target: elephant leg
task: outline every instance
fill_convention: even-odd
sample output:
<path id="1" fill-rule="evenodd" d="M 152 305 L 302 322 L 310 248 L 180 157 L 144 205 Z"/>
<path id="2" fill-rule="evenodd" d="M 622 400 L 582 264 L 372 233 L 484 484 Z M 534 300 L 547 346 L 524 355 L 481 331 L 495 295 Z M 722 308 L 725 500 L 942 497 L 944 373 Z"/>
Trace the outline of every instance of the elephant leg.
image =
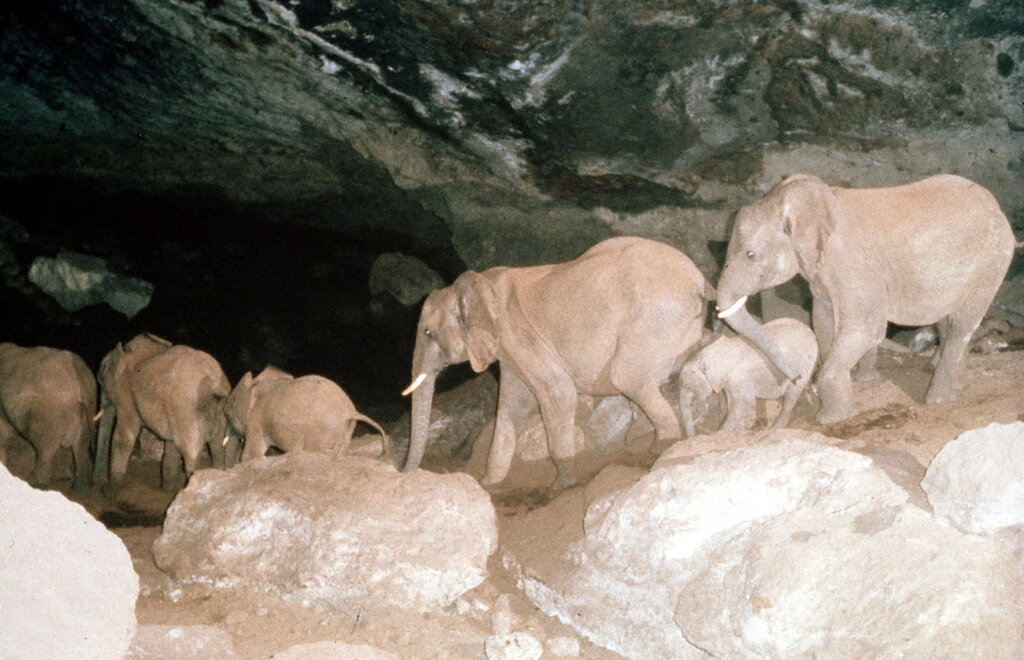
<path id="1" fill-rule="evenodd" d="M 857 382 L 869 382 L 880 379 L 881 375 L 876 366 L 877 362 L 878 348 L 876 344 L 866 352 L 857 363 L 853 375 L 853 380 Z"/>
<path id="2" fill-rule="evenodd" d="M 109 497 L 113 496 L 123 485 L 130 457 L 143 424 L 137 412 L 130 405 L 118 411 L 117 418 L 112 435 L 110 446 L 110 479 L 103 489 L 104 494 Z"/>
<path id="3" fill-rule="evenodd" d="M 510 370 L 503 370 L 500 377 L 497 413 L 484 477 L 481 482 L 484 487 L 492 487 L 502 482 L 507 476 L 513 460 L 516 444 L 517 420 L 525 416 L 525 411 L 535 405 L 535 399 L 526 384 Z"/>
<path id="4" fill-rule="evenodd" d="M 829 354 L 835 337 L 835 325 L 834 310 L 831 301 L 821 297 L 815 297 L 812 302 L 812 325 L 819 347 L 819 355 L 823 356 Z"/>
<path id="5" fill-rule="evenodd" d="M 241 462 L 246 462 L 263 458 L 269 446 L 266 435 L 261 425 L 256 423 L 250 423 L 245 434 L 244 445 L 241 458 Z"/>
<path id="6" fill-rule="evenodd" d="M 672 406 L 664 396 L 657 383 L 648 382 L 640 391 L 628 396 L 636 402 L 654 426 L 658 446 L 668 442 L 681 439 L 683 436 L 679 418 Z M 650 449 L 656 449 L 656 445 L 652 443 Z"/>
<path id="7" fill-rule="evenodd" d="M 60 446 L 60 436 L 49 433 L 40 433 L 41 442 L 32 442 L 36 450 L 36 458 L 30 481 L 33 486 L 44 487 L 48 485 L 52 478 L 52 470 L 55 457 Z"/>
<path id="8" fill-rule="evenodd" d="M 876 345 L 876 333 L 873 329 L 860 326 L 852 332 L 839 332 L 831 347 L 831 352 L 826 355 L 818 374 L 817 382 L 821 404 L 817 417 L 818 423 L 829 424 L 853 416 L 856 412 L 853 402 L 851 370 L 860 358 L 871 348 Z"/>
<path id="9" fill-rule="evenodd" d="M 92 433 L 85 430 L 79 430 L 73 439 L 71 448 L 74 462 L 74 475 L 72 489 L 78 492 L 83 492 L 89 488 L 92 469 L 90 456 L 89 439 Z"/>
<path id="10" fill-rule="evenodd" d="M 783 404 L 780 412 L 772 424 L 771 428 L 776 429 L 785 428 L 789 423 L 793 411 L 800 397 L 803 393 L 807 384 L 808 378 L 805 377 L 787 387 L 783 397 Z"/>
<path id="11" fill-rule="evenodd" d="M 161 463 L 161 486 L 163 490 L 175 490 L 180 487 L 181 476 L 182 472 L 182 455 L 175 443 L 171 441 L 165 441 L 163 455 Z"/>
<path id="12" fill-rule="evenodd" d="M 533 385 L 532 390 L 538 402 L 548 441 L 549 450 L 557 471 L 557 477 L 552 487 L 556 491 L 567 488 L 576 482 L 575 414 L 579 396 L 574 385 L 567 375 L 559 372 L 547 375 L 544 381 Z"/>
<path id="13" fill-rule="evenodd" d="M 987 297 L 982 305 L 975 299 L 948 317 L 948 326 L 944 335 L 940 335 L 942 340 L 939 349 L 939 356 L 925 399 L 926 404 L 939 403 L 955 399 L 960 385 L 960 375 L 964 358 L 972 335 L 977 330 L 988 307 Z M 944 324 L 940 320 L 939 327 Z"/>
<path id="14" fill-rule="evenodd" d="M 727 431 L 744 430 L 751 428 L 755 420 L 756 397 L 746 392 L 726 389 L 728 404 L 728 413 L 720 428 Z"/>
<path id="15" fill-rule="evenodd" d="M 0 417 L 0 463 L 7 465 L 7 454 L 8 448 L 11 444 L 19 435 L 15 428 L 9 425 L 6 420 Z"/>

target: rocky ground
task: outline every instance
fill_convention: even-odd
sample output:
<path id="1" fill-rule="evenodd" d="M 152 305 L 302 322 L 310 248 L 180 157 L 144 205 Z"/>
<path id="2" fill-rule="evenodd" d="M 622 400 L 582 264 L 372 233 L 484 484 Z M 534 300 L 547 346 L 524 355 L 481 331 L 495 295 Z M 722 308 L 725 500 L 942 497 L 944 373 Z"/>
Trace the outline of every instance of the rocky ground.
<path id="1" fill-rule="evenodd" d="M 493 497 L 499 516 L 500 548 L 491 558 L 487 579 L 447 610 L 424 615 L 398 611 L 383 615 L 347 615 L 307 608 L 268 595 L 211 590 L 187 593 L 175 587 L 155 565 L 150 550 L 171 495 L 158 490 L 159 468 L 155 462 L 140 460 L 133 465 L 126 488 L 116 501 L 106 501 L 97 490 L 77 499 L 122 539 L 132 555 L 142 586 L 136 609 L 139 625 L 206 625 L 229 633 L 237 658 L 265 658 L 298 644 L 327 641 L 367 645 L 405 657 L 484 657 L 486 640 L 497 632 L 526 632 L 547 645 L 545 658 L 573 654 L 577 646 L 581 657 L 602 658 L 617 656 L 582 639 L 575 630 L 542 613 L 519 591 L 506 561 L 512 554 L 529 572 L 546 578 L 563 569 L 568 548 L 583 536 L 582 517 L 598 480 L 571 489 L 554 498 L 545 490 L 512 488 Z M 814 403 L 801 401 L 791 427 L 821 432 L 831 445 L 894 461 L 908 480 L 919 481 L 928 463 L 944 445 L 964 431 L 996 422 L 1006 423 L 1024 418 L 1024 353 L 1017 347 L 1013 350 L 968 356 L 965 387 L 958 401 L 929 407 L 921 403 L 929 374 L 926 356 L 881 351 L 880 364 L 883 380 L 855 385 L 857 404 L 863 412 L 848 421 L 823 427 L 813 422 Z M 757 429 L 743 434 L 704 434 L 687 441 L 687 454 L 714 452 L 767 441 L 771 432 Z M 601 487 L 635 478 L 636 469 L 606 472 Z M 643 468 L 653 462 L 653 457 L 623 456 L 609 459 Z M 432 469 L 457 470 L 466 464 L 453 461 Z"/>

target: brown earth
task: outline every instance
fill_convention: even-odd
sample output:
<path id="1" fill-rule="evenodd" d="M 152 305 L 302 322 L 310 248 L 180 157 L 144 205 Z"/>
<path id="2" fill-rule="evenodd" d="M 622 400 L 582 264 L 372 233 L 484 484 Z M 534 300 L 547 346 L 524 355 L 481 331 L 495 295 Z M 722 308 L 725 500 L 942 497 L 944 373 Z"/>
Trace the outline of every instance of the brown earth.
<path id="1" fill-rule="evenodd" d="M 581 484 L 554 498 L 548 492 L 513 488 L 496 497 L 502 548 L 491 558 L 488 578 L 447 611 L 425 614 L 395 613 L 351 616 L 304 608 L 269 595 L 211 590 L 200 593 L 178 591 L 154 564 L 150 550 L 171 495 L 158 489 L 159 467 L 155 462 L 137 460 L 133 465 L 127 485 L 115 502 L 105 500 L 96 489 L 77 500 L 122 537 L 132 556 L 143 588 L 136 607 L 138 624 L 211 625 L 230 632 L 238 658 L 266 658 L 295 644 L 332 640 L 371 645 L 404 657 L 457 658 L 484 657 L 484 641 L 492 634 L 491 611 L 497 597 L 509 593 L 515 631 L 527 631 L 543 642 L 557 636 L 579 637 L 574 630 L 537 610 L 516 588 L 514 578 L 503 564 L 502 557 L 511 552 L 533 572 L 558 570 L 559 558 L 582 533 L 582 513 L 596 492 L 636 478 L 638 469 L 609 470 L 587 487 Z M 921 404 L 930 373 L 927 357 L 882 351 L 879 359 L 883 380 L 854 385 L 860 415 L 825 428 L 812 422 L 816 405 L 808 397 L 799 404 L 791 426 L 821 432 L 836 446 L 866 453 L 881 461 L 893 477 L 919 482 L 925 467 L 943 445 L 967 430 L 995 422 L 1006 423 L 1024 418 L 1024 351 L 969 355 L 962 394 L 956 402 L 930 406 Z M 746 433 L 705 434 L 687 441 L 694 454 L 721 450 L 763 441 L 769 432 L 756 430 Z M 583 658 L 611 658 L 617 655 L 579 639 Z M 624 456 L 618 462 L 646 468 L 653 457 Z"/>

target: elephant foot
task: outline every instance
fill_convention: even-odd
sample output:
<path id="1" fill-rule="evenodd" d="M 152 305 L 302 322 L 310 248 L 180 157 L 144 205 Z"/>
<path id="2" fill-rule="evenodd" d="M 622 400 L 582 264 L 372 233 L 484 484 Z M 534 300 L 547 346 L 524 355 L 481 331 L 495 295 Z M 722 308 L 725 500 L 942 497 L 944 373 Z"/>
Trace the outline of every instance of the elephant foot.
<path id="1" fill-rule="evenodd" d="M 950 402 L 957 398 L 957 392 L 955 388 L 929 388 L 925 397 L 925 403 L 929 405 Z"/>

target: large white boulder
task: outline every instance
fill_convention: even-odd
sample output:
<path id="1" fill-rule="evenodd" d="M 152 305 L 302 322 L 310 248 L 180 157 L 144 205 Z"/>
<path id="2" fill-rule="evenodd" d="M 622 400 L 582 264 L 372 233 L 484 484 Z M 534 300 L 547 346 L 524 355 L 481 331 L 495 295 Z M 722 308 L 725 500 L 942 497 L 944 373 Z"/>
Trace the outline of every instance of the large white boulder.
<path id="1" fill-rule="evenodd" d="M 346 455 L 333 460 L 319 453 L 295 452 L 235 466 L 230 471 L 210 470 L 198 471 L 170 505 L 164 526 L 152 549 L 158 566 L 177 580 L 269 591 L 294 602 L 350 612 L 394 607 L 423 611 L 444 607 L 484 580 L 487 559 L 497 548 L 496 514 L 489 497 L 474 479 L 464 474 L 437 474 L 422 470 L 404 474 L 375 459 Z"/>
<path id="2" fill-rule="evenodd" d="M 1024 525 L 1024 422 L 1018 421 L 1010 424 L 991 424 L 983 428 L 966 431 L 941 449 L 931 463 L 922 482 L 922 486 L 935 513 L 963 531 L 976 534 L 994 534 L 1006 528 Z"/>
<path id="3" fill-rule="evenodd" d="M 539 608 L 567 622 L 596 643 L 631 658 L 716 656 L 733 658 L 933 656 L 964 651 L 983 657 L 1014 657 L 1024 630 L 1024 573 L 1011 545 L 992 538 L 967 535 L 938 522 L 868 457 L 825 445 L 826 438 L 805 432 L 777 432 L 778 442 L 692 457 L 682 442 L 665 453 L 648 474 L 632 485 L 594 500 L 586 510 L 583 539 L 570 553 L 566 575 L 539 580 L 524 566 L 519 582 Z"/>
<path id="4" fill-rule="evenodd" d="M 57 492 L 36 490 L 0 466 L 0 656 L 16 658 L 121 658 L 126 654 L 136 630 L 135 606 L 140 583 L 125 545 L 82 507 Z"/>

